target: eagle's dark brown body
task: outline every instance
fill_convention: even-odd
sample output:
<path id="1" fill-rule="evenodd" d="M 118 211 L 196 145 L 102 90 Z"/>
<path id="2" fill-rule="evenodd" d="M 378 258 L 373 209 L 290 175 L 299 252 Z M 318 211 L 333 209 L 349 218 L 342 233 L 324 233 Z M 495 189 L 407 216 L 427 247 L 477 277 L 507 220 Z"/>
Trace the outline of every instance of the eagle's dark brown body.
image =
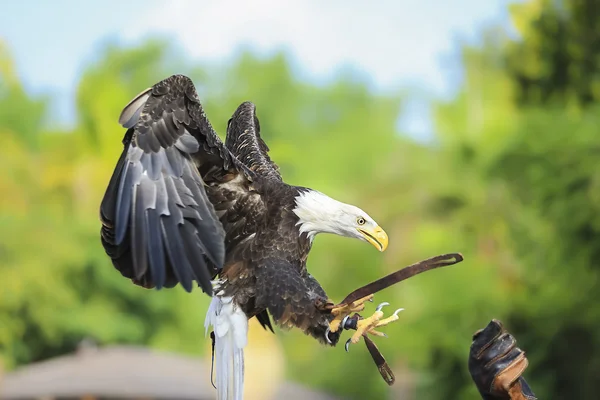
<path id="1" fill-rule="evenodd" d="M 297 226 L 298 218 L 293 212 L 296 197 L 300 189 L 278 181 L 264 180 L 261 185 L 254 185 L 258 193 L 270 193 L 264 197 L 264 213 L 256 214 L 260 217 L 252 221 L 241 221 L 236 218 L 242 214 L 228 213 L 220 218 L 227 232 L 225 237 L 226 255 L 223 270 L 220 275 L 224 282 L 219 288 L 224 295 L 233 295 L 235 301 L 249 317 L 257 316 L 262 325 L 270 327 L 267 309 L 278 324 L 284 327 L 298 326 L 322 341 L 330 317 L 319 312 L 315 306 L 318 300 L 324 302 L 328 299 L 326 293 L 318 283 L 307 271 L 306 262 L 312 244 L 306 234 L 300 234 Z M 216 208 L 218 214 L 229 209 L 227 198 L 236 199 L 236 194 L 217 185 L 209 185 L 207 192 L 213 204 L 219 204 Z"/>
<path id="2" fill-rule="evenodd" d="M 298 194 L 307 189 L 291 186 L 283 182 L 277 167 L 268 157 L 268 148 L 261 138 L 259 124 L 253 103 L 245 102 L 237 109 L 228 125 L 226 143 L 221 142 L 205 115 L 191 81 L 185 76 L 175 75 L 157 84 L 134 99 L 124 110 L 120 121 L 127 130 L 124 141 L 124 148 L 101 205 L 102 242 L 115 267 L 125 276 L 146 287 L 171 287 L 180 284 L 190 292 L 194 281 L 209 295 L 230 296 L 249 318 L 256 316 L 263 326 L 271 328 L 267 310 L 276 322 L 283 327 L 296 326 L 322 341 L 331 316 L 320 311 L 315 304 L 327 301 L 327 295 L 315 279 L 307 273 L 306 262 L 311 246 L 310 238 L 298 229 L 298 218 L 294 211 Z M 340 334 L 334 334 L 330 336 L 335 345 Z M 211 281 L 218 279 L 214 294 Z"/>

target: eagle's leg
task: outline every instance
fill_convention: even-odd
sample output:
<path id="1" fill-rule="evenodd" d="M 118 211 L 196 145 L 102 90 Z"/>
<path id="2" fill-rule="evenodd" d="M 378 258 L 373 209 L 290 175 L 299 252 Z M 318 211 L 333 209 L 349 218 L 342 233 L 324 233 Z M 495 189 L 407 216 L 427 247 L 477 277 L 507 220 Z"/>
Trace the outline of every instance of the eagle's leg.
<path id="1" fill-rule="evenodd" d="M 360 340 L 361 336 L 367 334 L 371 334 L 377 336 L 387 336 L 383 333 L 376 330 L 374 328 L 382 327 L 399 319 L 398 313 L 404 310 L 402 308 L 398 309 L 389 317 L 382 319 L 384 315 L 382 308 L 390 303 L 383 302 L 377 307 L 375 313 L 367 318 L 356 320 L 356 331 L 346 343 L 346 350 L 350 343 L 355 344 Z"/>
<path id="2" fill-rule="evenodd" d="M 342 324 L 343 320 L 351 314 L 363 311 L 365 307 L 364 303 L 373 299 L 373 294 L 368 295 L 351 303 L 336 307 L 332 308 L 330 312 L 334 317 L 329 324 L 329 331 L 333 333 L 337 332 Z"/>

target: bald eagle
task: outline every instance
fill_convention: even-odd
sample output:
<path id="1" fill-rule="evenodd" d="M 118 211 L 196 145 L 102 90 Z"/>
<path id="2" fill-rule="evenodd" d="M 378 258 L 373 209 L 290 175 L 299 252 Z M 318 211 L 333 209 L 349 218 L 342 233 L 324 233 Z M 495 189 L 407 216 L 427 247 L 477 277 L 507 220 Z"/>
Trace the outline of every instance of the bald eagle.
<path id="1" fill-rule="evenodd" d="M 335 345 L 339 340 L 341 315 L 347 315 L 358 307 L 360 302 L 335 313 L 318 305 L 331 303 L 322 287 L 307 270 L 306 263 L 314 237 L 320 233 L 331 233 L 368 242 L 383 253 L 388 244 L 388 235 L 365 211 L 333 199 L 316 190 L 285 184 L 277 166 L 269 157 L 269 149 L 260 136 L 260 127 L 254 104 L 244 101 L 228 121 L 225 144 L 219 139 L 204 112 L 192 81 L 184 75 L 173 75 L 139 94 L 122 111 L 119 122 L 126 130 L 123 141 L 124 148 L 109 183 L 100 207 L 101 241 L 115 268 L 138 285 L 148 288 L 171 288 L 179 284 L 189 293 L 196 284 L 212 298 L 205 324 L 213 326 L 216 342 L 216 370 L 219 398 L 241 398 L 243 383 L 243 349 L 246 345 L 248 320 L 255 316 L 263 326 L 272 330 L 269 314 L 278 325 L 285 328 L 296 327 L 324 344 Z M 336 327 L 331 326 L 334 316 L 338 317 Z"/>

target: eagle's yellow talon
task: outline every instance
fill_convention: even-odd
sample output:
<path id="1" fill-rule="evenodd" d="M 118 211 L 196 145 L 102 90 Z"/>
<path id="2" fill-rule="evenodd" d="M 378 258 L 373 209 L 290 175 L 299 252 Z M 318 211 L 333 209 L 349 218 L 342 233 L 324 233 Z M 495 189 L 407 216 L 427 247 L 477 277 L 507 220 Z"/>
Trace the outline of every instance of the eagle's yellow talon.
<path id="1" fill-rule="evenodd" d="M 339 320 L 336 316 L 329 324 L 329 328 L 330 332 L 336 332 L 339 328 L 341 324 L 341 320 Z"/>
<path id="2" fill-rule="evenodd" d="M 377 327 L 379 327 L 387 325 L 399 319 L 398 314 L 400 312 L 404 310 L 405 309 L 401 308 L 395 311 L 394 314 L 389 317 L 382 320 L 378 321 Z"/>
<path id="3" fill-rule="evenodd" d="M 389 303 L 382 303 L 377 308 L 375 312 L 370 317 L 363 319 L 357 321 L 356 331 L 348 341 L 346 345 L 347 352 L 349 343 L 356 344 L 364 334 L 369 334 L 381 337 L 388 337 L 385 333 L 375 330 L 375 328 L 385 326 L 399 319 L 397 314 L 404 309 L 397 309 L 390 317 L 383 319 L 382 318 L 384 314 L 381 310 L 383 307 Z"/>
<path id="4" fill-rule="evenodd" d="M 331 314 L 334 315 L 334 319 L 329 323 L 329 331 L 333 333 L 337 332 L 340 328 L 342 322 L 345 317 L 350 315 L 350 314 L 359 312 L 364 310 L 365 306 L 364 302 L 372 301 L 373 295 L 371 294 L 355 301 L 349 304 L 331 309 Z"/>
<path id="5" fill-rule="evenodd" d="M 383 337 L 387 337 L 387 335 L 385 333 L 372 329 L 367 332 L 370 334 L 376 336 Z"/>
<path id="6" fill-rule="evenodd" d="M 377 326 L 377 324 L 383 315 L 383 312 L 377 310 L 373 315 L 367 318 L 357 321 L 357 327 L 356 331 L 352 336 L 352 342 L 353 344 L 357 343 L 362 335 L 366 332 L 368 332 Z"/>

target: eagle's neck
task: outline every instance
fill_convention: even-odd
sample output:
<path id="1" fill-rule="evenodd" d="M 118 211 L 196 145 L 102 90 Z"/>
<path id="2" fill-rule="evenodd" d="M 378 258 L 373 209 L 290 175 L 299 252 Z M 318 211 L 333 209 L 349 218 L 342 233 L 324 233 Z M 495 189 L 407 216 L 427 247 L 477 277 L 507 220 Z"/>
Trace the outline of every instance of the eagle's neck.
<path id="1" fill-rule="evenodd" d="M 347 205 L 329 197 L 321 192 L 309 189 L 305 189 L 299 191 L 295 199 L 295 207 L 293 211 L 298 218 L 297 225 L 301 234 L 305 232 L 312 243 L 317 233 L 331 233 L 341 235 L 345 235 L 339 223 L 340 213 Z"/>

